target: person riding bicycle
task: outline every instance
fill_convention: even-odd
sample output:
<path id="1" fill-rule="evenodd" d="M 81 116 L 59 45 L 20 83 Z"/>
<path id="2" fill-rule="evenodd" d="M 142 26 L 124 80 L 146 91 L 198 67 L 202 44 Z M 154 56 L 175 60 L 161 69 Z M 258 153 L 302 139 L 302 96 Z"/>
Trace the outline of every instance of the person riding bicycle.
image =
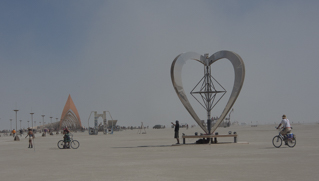
<path id="1" fill-rule="evenodd" d="M 68 149 L 69 147 L 70 144 L 69 144 L 71 140 L 70 137 L 69 133 L 70 133 L 69 129 L 67 127 L 67 125 L 63 131 L 64 137 L 63 135 L 65 145 Z"/>
<path id="2" fill-rule="evenodd" d="M 283 128 L 281 132 L 279 133 L 282 135 L 286 138 L 286 135 L 289 133 L 291 133 L 291 126 L 289 121 L 286 117 L 286 115 L 284 115 L 283 114 L 282 119 L 281 123 L 278 125 L 277 129 L 279 129 L 282 124 Z M 286 145 L 287 144 L 287 140 L 285 140 Z"/>

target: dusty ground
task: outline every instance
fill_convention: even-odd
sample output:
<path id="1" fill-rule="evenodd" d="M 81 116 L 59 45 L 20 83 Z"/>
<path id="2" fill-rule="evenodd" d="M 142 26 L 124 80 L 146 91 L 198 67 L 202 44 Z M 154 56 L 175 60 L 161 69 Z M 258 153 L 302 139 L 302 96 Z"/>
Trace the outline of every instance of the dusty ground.
<path id="1" fill-rule="evenodd" d="M 21 138 L 21 141 L 13 141 L 13 137 L 0 137 L 0 181 L 13 180 L 17 181 L 40 180 L 46 181 L 61 180 L 75 180 L 79 181 L 98 180 L 134 180 L 139 181 L 162 180 L 211 180 L 222 181 L 233 180 L 248 181 L 265 180 L 314 181 L 319 179 L 319 148 L 318 135 L 319 124 L 312 125 L 293 125 L 293 131 L 297 136 L 297 145 L 293 149 L 286 146 L 279 148 L 273 147 L 271 140 L 277 133 L 273 125 L 253 127 L 247 126 L 235 126 L 228 128 L 217 128 L 218 134 L 226 134 L 230 131 L 236 131 L 238 135 L 238 142 L 245 142 L 241 143 L 171 146 L 176 142 L 173 138 L 173 129 L 169 128 L 158 130 L 148 129 L 146 134 L 137 134 L 137 130 L 131 130 L 116 132 L 112 135 L 103 135 L 91 136 L 87 133 L 74 133 L 74 139 L 78 140 L 81 144 L 78 149 L 58 149 L 57 142 L 62 138 L 61 134 L 52 136 L 42 137 L 38 134 L 35 140 L 35 149 L 28 149 L 28 139 Z M 192 134 L 202 131 L 198 128 L 181 129 L 179 133 Z M 234 138 L 220 138 L 218 142 L 232 142 Z M 195 139 L 187 139 L 186 143 L 195 142 Z"/>

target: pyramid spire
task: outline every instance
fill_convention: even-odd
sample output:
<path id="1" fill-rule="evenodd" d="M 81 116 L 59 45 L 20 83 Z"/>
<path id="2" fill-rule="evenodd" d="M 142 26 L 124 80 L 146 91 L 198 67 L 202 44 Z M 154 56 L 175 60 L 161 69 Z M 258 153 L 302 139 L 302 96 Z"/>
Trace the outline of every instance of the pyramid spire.
<path id="1" fill-rule="evenodd" d="M 82 126 L 81 122 L 80 117 L 73 101 L 70 95 L 69 93 L 69 95 L 65 105 L 61 115 L 60 124 L 60 128 L 67 126 L 71 129 L 77 129 L 82 128 Z"/>

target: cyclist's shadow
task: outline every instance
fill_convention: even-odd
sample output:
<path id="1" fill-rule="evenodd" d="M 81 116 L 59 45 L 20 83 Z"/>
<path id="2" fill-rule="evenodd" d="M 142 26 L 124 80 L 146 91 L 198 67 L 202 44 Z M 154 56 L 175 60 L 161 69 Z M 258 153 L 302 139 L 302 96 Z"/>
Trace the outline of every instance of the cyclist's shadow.
<path id="1" fill-rule="evenodd" d="M 48 149 L 50 150 L 61 150 L 58 148 L 52 147 L 50 148 Z"/>
<path id="2" fill-rule="evenodd" d="M 268 146 L 270 147 L 260 148 L 261 149 L 279 149 L 279 148 L 278 148 L 271 146 L 273 147 Z M 290 148 L 288 147 L 280 147 L 280 149 L 282 148 Z"/>

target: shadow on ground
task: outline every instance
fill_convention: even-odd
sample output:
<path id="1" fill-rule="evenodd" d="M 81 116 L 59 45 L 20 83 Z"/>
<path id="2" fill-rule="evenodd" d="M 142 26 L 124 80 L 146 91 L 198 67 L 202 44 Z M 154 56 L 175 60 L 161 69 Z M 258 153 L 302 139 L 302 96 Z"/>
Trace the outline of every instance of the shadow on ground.
<path id="1" fill-rule="evenodd" d="M 143 146 L 129 147 L 111 147 L 114 148 L 144 148 L 147 147 L 145 148 L 150 147 L 170 147 L 173 145 L 141 145 Z"/>

